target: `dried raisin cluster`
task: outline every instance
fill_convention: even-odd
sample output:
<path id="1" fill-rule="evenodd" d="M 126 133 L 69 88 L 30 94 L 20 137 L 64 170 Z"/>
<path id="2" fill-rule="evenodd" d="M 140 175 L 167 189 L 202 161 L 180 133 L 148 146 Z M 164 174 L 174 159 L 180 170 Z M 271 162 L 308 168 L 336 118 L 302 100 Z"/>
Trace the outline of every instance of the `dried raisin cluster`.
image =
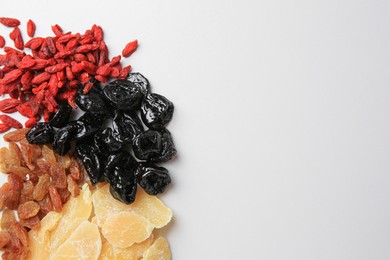
<path id="1" fill-rule="evenodd" d="M 26 135 L 27 140 L 32 144 L 51 144 L 54 151 L 60 155 L 64 155 L 74 150 L 77 156 L 82 162 L 90 178 L 92 184 L 104 181 L 110 182 L 110 192 L 115 198 L 129 204 L 135 200 L 138 183 L 148 194 L 154 195 L 164 192 L 171 180 L 168 170 L 155 164 L 168 161 L 175 155 L 176 151 L 171 134 L 165 127 L 171 119 L 174 111 L 173 103 L 163 96 L 150 91 L 149 81 L 139 73 L 130 73 L 126 80 L 116 80 L 102 87 L 96 80 L 91 91 L 85 94 L 80 87 L 76 97 L 76 104 L 85 113 L 76 120 L 70 121 L 72 109 L 67 102 L 60 104 L 59 109 L 48 123 L 37 123 Z M 110 120 L 112 121 L 112 127 L 104 127 Z"/>

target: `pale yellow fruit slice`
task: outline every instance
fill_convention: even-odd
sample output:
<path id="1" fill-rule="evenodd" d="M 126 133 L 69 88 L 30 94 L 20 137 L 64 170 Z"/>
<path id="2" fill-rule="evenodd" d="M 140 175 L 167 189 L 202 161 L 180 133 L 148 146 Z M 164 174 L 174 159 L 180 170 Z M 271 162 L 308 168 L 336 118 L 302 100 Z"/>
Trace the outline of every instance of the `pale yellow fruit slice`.
<path id="1" fill-rule="evenodd" d="M 125 211 L 129 212 L 133 212 L 138 214 L 148 219 L 156 228 L 160 228 L 166 225 L 171 220 L 172 216 L 172 211 L 167 207 L 155 196 L 149 195 L 139 188 L 137 191 L 136 198 L 135 202 L 129 205 L 127 205 L 113 198 L 109 191 L 109 184 L 106 184 L 95 191 L 92 197 L 94 207 L 94 211 L 97 218 L 97 224 L 101 227 L 106 219 L 109 219 L 109 215 Z"/>
<path id="2" fill-rule="evenodd" d="M 169 245 L 166 239 L 162 237 L 160 237 L 144 252 L 143 256 L 143 260 L 171 260 L 171 253 Z"/>
<path id="3" fill-rule="evenodd" d="M 153 234 L 151 234 L 151 236 L 142 242 L 140 243 L 136 243 L 129 247 L 125 248 L 120 248 L 112 246 L 112 244 L 106 240 L 103 241 L 101 253 L 99 257 L 99 260 L 137 260 L 141 259 L 145 250 L 152 244 L 153 240 Z"/>
<path id="4" fill-rule="evenodd" d="M 102 243 L 99 231 L 97 225 L 93 224 L 86 220 L 84 220 L 72 233 L 66 241 L 58 247 L 58 249 L 51 255 L 50 260 L 68 260 L 72 259 L 83 260 L 94 260 L 98 259 L 101 251 Z"/>
<path id="5" fill-rule="evenodd" d="M 30 253 L 28 259 L 35 260 L 45 259 L 49 259 L 50 253 L 50 236 L 49 232 L 54 229 L 57 225 L 62 215 L 62 214 L 57 212 L 51 211 L 41 220 L 39 229 L 29 231 L 28 236 L 29 234 L 29 243 Z"/>
<path id="6" fill-rule="evenodd" d="M 51 239 L 50 237 L 51 245 L 51 252 L 54 252 L 72 233 L 76 227 L 80 225 L 84 220 L 88 220 L 92 210 L 91 193 L 89 189 L 88 184 L 84 184 L 80 195 L 76 197 L 72 197 L 67 203 L 65 203 L 61 212 L 63 216 L 59 222 L 56 229 L 51 232 Z"/>
<path id="7" fill-rule="evenodd" d="M 131 246 L 135 243 L 139 243 L 143 241 L 149 237 L 154 229 L 154 225 L 147 219 L 135 213 L 129 212 L 121 212 L 119 213 L 110 215 L 110 216 L 104 223 L 101 231 L 105 239 L 109 242 L 115 247 L 124 248 Z"/>

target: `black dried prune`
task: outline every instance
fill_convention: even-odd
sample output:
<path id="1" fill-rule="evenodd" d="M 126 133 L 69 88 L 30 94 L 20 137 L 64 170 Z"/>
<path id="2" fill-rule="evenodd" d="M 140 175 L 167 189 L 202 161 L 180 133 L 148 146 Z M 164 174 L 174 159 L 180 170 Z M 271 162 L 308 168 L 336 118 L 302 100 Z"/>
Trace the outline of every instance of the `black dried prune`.
<path id="1" fill-rule="evenodd" d="M 96 148 L 99 152 L 100 154 L 107 155 L 114 153 L 116 153 L 121 150 L 124 145 L 125 144 L 121 141 L 114 138 L 113 133 L 111 128 L 106 128 L 98 131 L 94 136 L 94 144 Z"/>
<path id="2" fill-rule="evenodd" d="M 31 144 L 44 144 L 51 143 L 53 140 L 54 135 L 54 131 L 52 127 L 47 123 L 39 122 L 40 123 L 36 123 L 26 134 L 26 137 L 27 141 Z"/>
<path id="3" fill-rule="evenodd" d="M 149 160 L 154 157 L 158 157 L 161 153 L 162 149 L 162 145 L 161 140 L 162 142 L 161 134 L 157 131 L 152 130 L 148 130 L 144 132 L 143 132 L 137 136 L 136 137 L 133 142 L 133 150 L 136 157 L 141 160 Z"/>
<path id="4" fill-rule="evenodd" d="M 86 94 L 83 94 L 83 90 L 80 88 L 77 93 L 76 98 L 76 103 L 81 110 L 89 112 L 95 114 L 109 115 L 110 114 L 109 110 L 106 105 L 101 94 L 96 90 L 94 88 Z"/>
<path id="5" fill-rule="evenodd" d="M 103 116 L 97 114 L 93 114 L 89 112 L 86 112 L 76 121 L 77 127 L 76 139 L 79 139 L 84 138 L 93 134 L 99 130 L 99 129 L 102 125 L 104 120 Z"/>
<path id="6" fill-rule="evenodd" d="M 165 126 L 171 120 L 174 111 L 174 107 L 173 103 L 163 96 L 158 94 L 153 93 L 151 94 L 147 94 L 143 100 L 141 104 L 141 117 L 145 125 L 152 129 L 156 130 L 163 129 Z"/>
<path id="7" fill-rule="evenodd" d="M 66 101 L 64 101 L 59 104 L 58 110 L 50 120 L 49 123 L 52 127 L 56 127 L 58 128 L 63 127 L 67 124 L 70 117 L 71 116 L 72 108 Z"/>
<path id="8" fill-rule="evenodd" d="M 98 156 L 96 151 L 93 148 L 93 147 L 87 144 L 83 143 L 76 145 L 76 153 L 77 157 L 81 160 L 90 178 L 92 184 L 94 185 L 98 182 L 102 180 L 102 173 L 101 164 Z"/>
<path id="9" fill-rule="evenodd" d="M 138 165 L 135 159 L 131 155 L 128 151 L 123 151 L 119 153 L 109 156 L 104 171 L 104 176 L 110 183 L 110 192 L 113 197 L 127 204 L 134 202 L 136 194 L 137 185 L 135 175 Z"/>
<path id="10" fill-rule="evenodd" d="M 154 164 L 150 163 L 140 163 L 137 169 L 136 174 L 138 183 L 148 194 L 152 195 L 156 195 L 164 192 L 169 184 L 171 183 L 171 178 L 170 178 L 168 170 L 162 167 L 159 167 Z"/>
<path id="11" fill-rule="evenodd" d="M 69 151 L 70 147 L 70 143 L 71 141 L 74 137 L 77 131 L 77 124 L 74 122 L 70 122 L 65 126 L 59 129 L 54 136 L 54 141 L 53 139 L 52 147 L 55 152 L 60 155 L 64 155 Z"/>
<path id="12" fill-rule="evenodd" d="M 143 94 L 140 87 L 136 86 L 132 82 L 125 80 L 115 80 L 104 87 L 103 92 L 105 96 L 116 108 L 124 110 L 134 110 L 139 108 Z"/>
<path id="13" fill-rule="evenodd" d="M 149 82 L 142 74 L 137 72 L 138 73 L 129 73 L 127 80 L 131 82 L 138 87 L 139 87 L 144 94 L 148 93 L 150 90 L 150 86 Z"/>
<path id="14" fill-rule="evenodd" d="M 154 156 L 150 158 L 150 161 L 153 162 L 157 163 L 169 161 L 175 154 L 176 156 L 177 151 L 175 147 L 171 133 L 166 129 L 162 129 L 164 130 L 159 131 L 161 135 L 161 143 L 162 149 L 159 155 L 158 156 Z"/>
<path id="15" fill-rule="evenodd" d="M 136 114 L 119 110 L 117 110 L 115 114 L 115 116 L 113 120 L 113 133 L 115 138 L 122 141 L 128 142 L 132 142 L 137 135 L 141 133 L 144 129 L 142 123 Z"/>

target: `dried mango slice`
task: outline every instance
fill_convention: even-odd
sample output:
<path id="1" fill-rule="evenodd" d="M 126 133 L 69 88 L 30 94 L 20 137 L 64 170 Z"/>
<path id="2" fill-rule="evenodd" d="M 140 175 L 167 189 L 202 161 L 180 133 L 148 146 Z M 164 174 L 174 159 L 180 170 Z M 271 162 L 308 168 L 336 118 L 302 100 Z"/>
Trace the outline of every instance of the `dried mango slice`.
<path id="1" fill-rule="evenodd" d="M 58 249 L 51 255 L 50 260 L 64 260 L 75 259 L 90 260 L 94 260 L 98 259 L 102 247 L 102 243 L 99 231 L 97 225 L 93 224 L 86 220 L 83 220 L 80 224 L 72 233 L 66 241 L 58 247 Z"/>
<path id="2" fill-rule="evenodd" d="M 154 243 L 144 252 L 143 256 L 143 260 L 171 260 L 171 253 L 169 245 L 166 239 L 162 237 L 157 238 Z"/>
<path id="3" fill-rule="evenodd" d="M 135 213 L 129 212 L 121 212 L 119 213 L 110 215 L 110 216 L 104 223 L 102 227 L 102 233 L 105 238 L 109 242 L 115 247 L 124 248 L 131 246 L 135 243 L 139 243 L 143 241 L 149 237 L 154 229 L 154 225 L 147 219 Z"/>
<path id="4" fill-rule="evenodd" d="M 142 242 L 140 243 L 136 243 L 131 246 L 126 248 L 122 248 L 114 247 L 111 243 L 106 240 L 103 241 L 101 253 L 99 257 L 99 260 L 137 260 L 142 258 L 143 254 L 148 247 L 152 244 L 153 240 L 153 234 L 151 234 L 151 236 Z"/>
<path id="5" fill-rule="evenodd" d="M 149 195 L 141 189 L 137 189 L 136 199 L 134 203 L 127 205 L 117 200 L 112 197 L 109 191 L 109 184 L 106 184 L 95 191 L 92 196 L 92 200 L 94 207 L 94 211 L 97 218 L 97 224 L 101 227 L 106 219 L 109 219 L 109 215 L 125 211 L 128 212 L 133 212 L 138 214 L 148 219 L 156 228 L 160 228 L 166 225 L 171 219 L 172 215 L 172 211 L 167 207 L 155 196 Z"/>
<path id="6" fill-rule="evenodd" d="M 88 220 L 92 210 L 91 192 L 89 189 L 88 184 L 84 184 L 82 188 L 82 193 L 77 197 L 73 197 L 66 203 L 65 203 L 61 212 L 63 216 L 59 222 L 57 227 L 51 234 L 51 252 L 54 252 L 72 233 L 76 227 L 80 225 L 84 220 Z"/>
<path id="7" fill-rule="evenodd" d="M 39 229 L 29 231 L 28 236 L 29 234 L 29 243 L 30 253 L 28 259 L 35 260 L 45 259 L 49 259 L 50 253 L 50 233 L 57 225 L 62 215 L 62 214 L 57 212 L 51 211 L 41 220 Z"/>

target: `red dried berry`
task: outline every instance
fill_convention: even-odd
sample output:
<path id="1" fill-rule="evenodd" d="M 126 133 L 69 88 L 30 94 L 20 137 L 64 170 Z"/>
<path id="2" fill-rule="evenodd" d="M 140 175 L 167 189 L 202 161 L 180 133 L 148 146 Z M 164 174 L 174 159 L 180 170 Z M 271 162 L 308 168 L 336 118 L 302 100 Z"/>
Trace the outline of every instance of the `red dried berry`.
<path id="1" fill-rule="evenodd" d="M 29 19 L 27 23 L 27 33 L 29 37 L 33 37 L 35 33 L 36 27 L 35 23 L 30 19 Z"/>
<path id="2" fill-rule="evenodd" d="M 19 129 L 23 128 L 22 124 L 18 121 L 7 115 L 0 115 L 0 121 L 2 121 L 2 123 L 14 128 Z"/>
<path id="3" fill-rule="evenodd" d="M 0 35 L 0 48 L 3 48 L 5 45 L 5 41 L 4 37 Z"/>
<path id="4" fill-rule="evenodd" d="M 20 25 L 20 21 L 18 19 L 5 17 L 0 17 L 0 23 L 8 27 L 15 27 Z"/>
<path id="5" fill-rule="evenodd" d="M 122 51 L 122 56 L 124 57 L 128 57 L 137 49 L 138 45 L 138 41 L 136 40 L 133 41 L 128 43 Z"/>
<path id="6" fill-rule="evenodd" d="M 57 24 L 55 26 L 54 24 L 51 28 L 55 35 L 57 36 L 61 36 L 63 33 L 63 31 L 61 27 Z"/>

